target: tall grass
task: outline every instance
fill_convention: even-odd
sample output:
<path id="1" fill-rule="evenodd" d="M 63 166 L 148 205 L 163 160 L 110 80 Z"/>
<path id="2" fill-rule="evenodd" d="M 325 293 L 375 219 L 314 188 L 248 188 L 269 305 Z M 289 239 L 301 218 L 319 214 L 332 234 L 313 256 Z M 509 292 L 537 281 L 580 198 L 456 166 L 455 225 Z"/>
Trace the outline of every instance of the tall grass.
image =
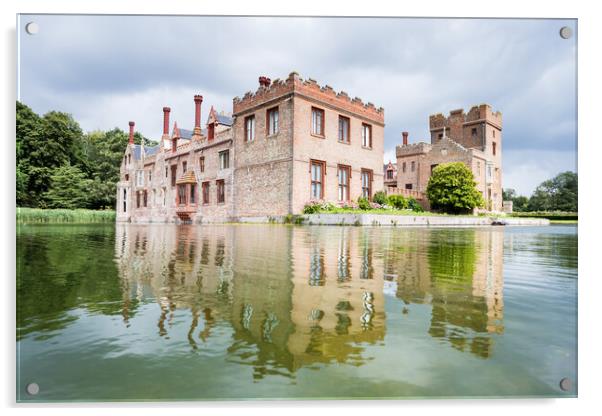
<path id="1" fill-rule="evenodd" d="M 76 209 L 72 210 L 68 209 L 48 209 L 26 208 L 17 208 L 17 224 L 24 224 L 53 223 L 108 223 L 115 222 L 116 214 L 114 210 L 98 210 Z"/>

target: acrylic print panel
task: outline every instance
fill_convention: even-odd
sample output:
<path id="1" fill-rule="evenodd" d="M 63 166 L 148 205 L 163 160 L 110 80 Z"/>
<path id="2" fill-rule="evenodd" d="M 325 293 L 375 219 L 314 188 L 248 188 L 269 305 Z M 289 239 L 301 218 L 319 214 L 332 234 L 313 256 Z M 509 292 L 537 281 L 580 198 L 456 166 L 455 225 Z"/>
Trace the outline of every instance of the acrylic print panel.
<path id="1" fill-rule="evenodd" d="M 18 17 L 17 188 L 17 398 L 18 402 L 282 399 L 341 399 L 509 397 L 575 397 L 577 393 L 577 265 L 576 80 L 577 24 L 576 20 L 103 16 L 81 15 L 22 15 Z"/>

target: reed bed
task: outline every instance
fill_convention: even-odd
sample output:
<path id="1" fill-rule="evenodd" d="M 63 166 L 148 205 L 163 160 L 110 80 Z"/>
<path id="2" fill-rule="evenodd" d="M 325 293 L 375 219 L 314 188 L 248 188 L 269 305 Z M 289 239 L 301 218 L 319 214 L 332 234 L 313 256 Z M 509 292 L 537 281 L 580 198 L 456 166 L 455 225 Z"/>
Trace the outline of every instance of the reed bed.
<path id="1" fill-rule="evenodd" d="M 17 208 L 16 218 L 17 217 L 17 224 L 61 223 L 108 223 L 115 222 L 116 214 L 114 210 L 61 209 Z"/>

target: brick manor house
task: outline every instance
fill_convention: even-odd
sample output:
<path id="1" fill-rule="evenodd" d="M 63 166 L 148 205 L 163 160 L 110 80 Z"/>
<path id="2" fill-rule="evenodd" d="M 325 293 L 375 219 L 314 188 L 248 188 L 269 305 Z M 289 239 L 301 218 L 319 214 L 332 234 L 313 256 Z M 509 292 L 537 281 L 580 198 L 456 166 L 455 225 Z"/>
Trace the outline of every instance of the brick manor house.
<path id="1" fill-rule="evenodd" d="M 212 106 L 205 128 L 201 128 L 201 95 L 194 96 L 195 113 L 194 128 L 190 130 L 178 127 L 175 122 L 170 132 L 170 107 L 163 107 L 163 132 L 159 145 L 152 147 L 134 144 L 134 122 L 130 122 L 129 141 L 120 169 L 120 180 L 117 185 L 117 220 L 123 222 L 159 222 L 190 221 L 194 223 L 235 220 L 244 217 L 273 216 L 300 213 L 309 200 L 351 201 L 363 196 L 371 198 L 374 193 L 383 189 L 384 110 L 357 98 L 352 99 L 343 91 L 337 93 L 329 85 L 321 86 L 311 79 L 303 80 L 293 71 L 286 80 L 272 80 L 260 76 L 258 90 L 233 99 L 233 112 L 231 117 L 217 112 Z"/>
<path id="2" fill-rule="evenodd" d="M 276 216 L 301 213 L 304 205 L 310 200 L 324 200 L 334 202 L 356 201 L 361 195 L 370 198 L 380 190 L 414 197 L 427 209 L 426 187 L 432 171 L 438 164 L 461 161 L 471 169 L 486 203 L 486 210 L 502 212 L 502 115 L 486 104 L 472 107 L 466 114 L 462 109 L 451 111 L 448 117 L 438 114 L 429 116 L 430 142 L 408 143 L 408 132 L 402 132 L 402 144 L 396 147 L 396 162 L 383 165 L 384 147 L 384 109 L 334 90 L 328 85 L 321 87 L 312 79 L 303 80 L 293 71 L 286 80 L 272 80 L 262 75 L 257 90 L 233 99 L 232 116 L 219 113 L 211 106 L 205 128 L 201 128 L 202 95 L 194 95 L 195 117 L 193 130 L 179 128 L 175 121 L 170 132 L 170 107 L 163 107 L 163 133 L 159 145 L 152 147 L 134 144 L 134 122 L 130 122 L 129 141 L 120 169 L 120 180 L 117 185 L 117 220 L 123 222 L 159 222 L 190 221 L 194 223 L 232 221 L 245 217 Z"/>

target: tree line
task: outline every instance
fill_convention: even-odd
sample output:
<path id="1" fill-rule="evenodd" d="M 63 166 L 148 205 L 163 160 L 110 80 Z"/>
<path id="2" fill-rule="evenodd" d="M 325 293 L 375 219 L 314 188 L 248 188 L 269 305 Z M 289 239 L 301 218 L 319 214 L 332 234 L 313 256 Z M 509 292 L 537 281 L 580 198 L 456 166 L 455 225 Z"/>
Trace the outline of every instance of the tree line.
<path id="1" fill-rule="evenodd" d="M 119 179 L 120 163 L 128 142 L 128 134 L 119 128 L 106 131 L 95 131 L 84 133 L 76 120 L 69 114 L 52 110 L 41 117 L 26 105 L 17 100 L 16 107 L 16 204 L 21 207 L 50 208 L 63 208 L 114 209 L 116 201 L 115 187 Z M 153 146 L 157 144 L 146 139 L 139 133 L 135 133 L 134 140 L 138 145 L 144 140 L 145 145 Z"/>
<path id="2" fill-rule="evenodd" d="M 572 212 L 578 212 L 578 177 L 577 173 L 567 171 L 559 174 L 553 178 L 542 182 L 534 191 L 530 197 L 518 195 L 514 189 L 509 188 L 503 190 L 503 200 L 508 200 L 513 202 L 513 211 L 520 212 L 553 211 Z"/>

